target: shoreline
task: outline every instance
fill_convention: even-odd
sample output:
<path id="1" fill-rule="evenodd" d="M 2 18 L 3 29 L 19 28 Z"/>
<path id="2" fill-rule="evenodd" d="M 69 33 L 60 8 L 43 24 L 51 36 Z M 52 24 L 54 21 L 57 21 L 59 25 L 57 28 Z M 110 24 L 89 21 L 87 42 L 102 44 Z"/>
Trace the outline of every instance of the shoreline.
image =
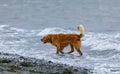
<path id="1" fill-rule="evenodd" d="M 47 61 L 43 59 L 37 59 L 28 57 L 24 57 L 16 54 L 12 54 L 4 53 L 0 52 L 0 74 L 2 73 L 3 74 L 90 74 L 91 72 L 89 71 L 92 71 L 86 68 L 83 68 L 71 66 L 64 64 L 54 63 L 51 61 Z"/>

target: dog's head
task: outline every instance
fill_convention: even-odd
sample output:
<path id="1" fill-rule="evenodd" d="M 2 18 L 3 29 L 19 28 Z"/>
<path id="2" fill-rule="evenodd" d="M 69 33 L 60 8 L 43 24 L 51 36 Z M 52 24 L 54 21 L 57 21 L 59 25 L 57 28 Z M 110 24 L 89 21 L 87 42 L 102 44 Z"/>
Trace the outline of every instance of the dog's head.
<path id="1" fill-rule="evenodd" d="M 49 33 L 48 35 L 46 35 L 40 40 L 44 43 L 52 43 L 52 37 Z"/>

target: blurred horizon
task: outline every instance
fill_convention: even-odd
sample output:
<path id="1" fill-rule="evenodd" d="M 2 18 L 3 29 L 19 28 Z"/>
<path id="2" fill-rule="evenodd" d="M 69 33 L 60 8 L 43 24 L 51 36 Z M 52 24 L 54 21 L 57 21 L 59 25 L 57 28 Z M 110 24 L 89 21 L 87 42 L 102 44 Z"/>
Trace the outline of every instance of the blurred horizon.
<path id="1" fill-rule="evenodd" d="M 86 31 L 101 32 L 112 32 L 116 31 L 119 32 L 120 30 L 120 14 L 119 16 L 120 8 L 120 1 L 118 0 L 74 0 L 76 1 L 72 0 L 0 0 L 0 25 L 8 25 L 13 26 L 18 28 L 31 29 L 43 29 L 47 27 L 58 27 L 66 29 L 76 29 L 76 27 L 80 24 L 84 24 L 86 29 Z"/>

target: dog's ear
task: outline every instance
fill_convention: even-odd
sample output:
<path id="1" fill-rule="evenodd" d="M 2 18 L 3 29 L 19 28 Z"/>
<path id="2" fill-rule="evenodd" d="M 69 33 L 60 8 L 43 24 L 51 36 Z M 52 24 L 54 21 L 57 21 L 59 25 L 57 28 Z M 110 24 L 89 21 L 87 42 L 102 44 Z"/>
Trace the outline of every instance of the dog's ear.
<path id="1" fill-rule="evenodd" d="M 52 34 L 47 35 L 49 36 L 49 40 L 52 44 Z"/>
<path id="2" fill-rule="evenodd" d="M 47 36 L 46 34 L 47 39 L 50 39 L 50 35 L 51 36 L 49 33 Z"/>

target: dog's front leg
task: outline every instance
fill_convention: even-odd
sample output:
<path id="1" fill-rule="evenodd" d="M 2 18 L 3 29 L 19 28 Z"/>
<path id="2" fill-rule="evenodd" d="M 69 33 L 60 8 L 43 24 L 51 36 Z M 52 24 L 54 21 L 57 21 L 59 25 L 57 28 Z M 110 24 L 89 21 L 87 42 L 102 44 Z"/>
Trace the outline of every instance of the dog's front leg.
<path id="1" fill-rule="evenodd" d="M 58 46 L 57 49 L 56 54 L 59 54 L 60 48 Z"/>
<path id="2" fill-rule="evenodd" d="M 57 45 L 56 48 L 57 49 L 56 54 L 59 54 L 60 50 L 61 50 L 59 45 Z"/>
<path id="3" fill-rule="evenodd" d="M 57 50 L 56 54 L 59 54 L 59 52 L 63 54 L 64 54 L 64 53 L 61 48 L 58 47 Z"/>

